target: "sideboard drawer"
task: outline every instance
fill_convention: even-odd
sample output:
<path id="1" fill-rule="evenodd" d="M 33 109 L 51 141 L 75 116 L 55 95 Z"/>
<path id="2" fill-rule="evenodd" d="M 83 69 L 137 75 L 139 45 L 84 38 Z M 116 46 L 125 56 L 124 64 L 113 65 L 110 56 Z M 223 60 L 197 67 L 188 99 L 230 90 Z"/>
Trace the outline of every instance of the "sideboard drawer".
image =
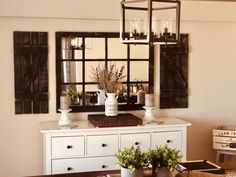
<path id="1" fill-rule="evenodd" d="M 148 150 L 150 147 L 150 142 L 151 134 L 149 133 L 137 133 L 133 134 L 132 133 L 128 134 L 121 134 L 120 137 L 120 145 L 121 149 L 126 148 L 124 147 L 138 146 L 143 150 Z"/>
<path id="2" fill-rule="evenodd" d="M 52 174 L 67 173 L 81 172 L 92 171 L 114 170 L 117 169 L 115 156 L 110 156 L 106 157 L 97 157 L 85 158 L 67 159 L 60 159 L 52 160 Z"/>
<path id="3" fill-rule="evenodd" d="M 84 136 L 78 136 L 74 137 L 53 137 L 52 140 L 52 158 L 68 157 L 83 156 L 84 154 Z"/>
<path id="4" fill-rule="evenodd" d="M 167 145 L 172 148 L 176 148 L 178 150 L 182 150 L 182 135 L 181 131 L 173 131 L 169 132 L 154 132 L 152 135 L 152 147 L 163 145 Z"/>
<path id="5" fill-rule="evenodd" d="M 87 155 L 114 155 L 114 154 L 118 149 L 118 135 L 116 134 L 114 135 L 95 135 L 87 136 Z"/>

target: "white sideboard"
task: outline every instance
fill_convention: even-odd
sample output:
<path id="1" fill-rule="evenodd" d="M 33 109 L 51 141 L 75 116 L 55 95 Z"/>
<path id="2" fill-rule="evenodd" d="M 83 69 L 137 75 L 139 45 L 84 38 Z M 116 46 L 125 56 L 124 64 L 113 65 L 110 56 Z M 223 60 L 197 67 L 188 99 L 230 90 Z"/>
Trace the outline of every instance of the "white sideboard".
<path id="1" fill-rule="evenodd" d="M 160 145 L 166 144 L 171 147 L 175 147 L 181 151 L 183 158 L 182 160 L 186 160 L 186 148 L 187 126 L 191 125 L 190 123 L 173 117 L 161 117 L 155 120 L 162 122 L 160 123 L 145 124 L 140 126 L 118 127 L 96 128 L 88 121 L 80 121 L 72 122 L 72 124 L 78 127 L 66 128 L 60 128 L 56 122 L 43 122 L 41 125 L 41 133 L 43 133 L 44 153 L 44 174 L 50 174 L 67 173 L 106 170 L 113 170 L 118 168 L 114 154 L 118 149 L 133 145 L 139 146 L 144 150 Z"/>

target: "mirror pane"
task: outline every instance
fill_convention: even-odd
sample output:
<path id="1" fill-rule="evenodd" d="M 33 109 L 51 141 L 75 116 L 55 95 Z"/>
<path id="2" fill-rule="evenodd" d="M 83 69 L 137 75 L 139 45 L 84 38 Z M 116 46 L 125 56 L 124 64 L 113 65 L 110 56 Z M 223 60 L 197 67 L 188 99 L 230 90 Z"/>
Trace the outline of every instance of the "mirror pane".
<path id="1" fill-rule="evenodd" d="M 130 81 L 148 81 L 149 69 L 149 62 L 147 61 L 131 61 L 130 64 Z"/>
<path id="2" fill-rule="evenodd" d="M 78 61 L 65 61 L 61 62 L 61 82 L 65 83 L 76 82 L 82 82 L 82 63 Z"/>
<path id="3" fill-rule="evenodd" d="M 76 37 L 63 37 L 61 40 L 62 58 L 63 59 L 82 59 L 82 38 Z"/>
<path id="4" fill-rule="evenodd" d="M 130 89 L 130 96 L 129 98 L 130 104 L 145 104 L 145 93 L 147 93 L 148 89 L 148 84 L 138 83 L 132 83 L 129 85 Z"/>
<path id="5" fill-rule="evenodd" d="M 133 59 L 147 59 L 149 58 L 149 54 L 148 45 L 130 45 L 130 58 Z"/>
<path id="6" fill-rule="evenodd" d="M 73 58 L 77 60 L 81 60 L 82 58 L 82 50 L 73 50 L 73 53 L 74 57 Z"/>
<path id="7" fill-rule="evenodd" d="M 85 38 L 85 59 L 105 59 L 105 38 Z"/>
<path id="8" fill-rule="evenodd" d="M 96 92 L 100 90 L 98 89 L 96 84 L 90 84 L 85 86 L 85 90 L 89 92 Z"/>
<path id="9" fill-rule="evenodd" d="M 106 64 L 104 62 L 94 61 L 87 61 L 89 62 L 85 62 L 85 82 L 94 82 L 92 74 L 93 67 L 95 69 L 98 65 L 102 65 Z"/>
<path id="10" fill-rule="evenodd" d="M 73 85 L 70 84 L 66 85 L 61 85 L 61 95 L 66 95 L 70 97 L 71 104 L 74 105 L 74 104 L 78 105 L 82 105 L 82 85 L 77 85 L 79 84 Z"/>
<path id="11" fill-rule="evenodd" d="M 87 85 L 85 87 L 86 92 L 85 95 L 85 104 L 88 105 L 93 105 L 97 104 L 98 99 L 97 98 L 98 94 L 98 90 L 97 85 L 91 84 Z"/>
<path id="12" fill-rule="evenodd" d="M 109 39 L 108 40 L 108 58 L 111 59 L 113 58 L 118 59 L 122 59 L 127 58 L 127 45 L 123 44 L 121 44 L 119 39 L 117 38 L 111 38 Z"/>
<path id="13" fill-rule="evenodd" d="M 117 97 L 118 104 L 127 104 L 127 84 L 122 84 L 121 88 L 118 93 L 118 99 Z"/>
<path id="14" fill-rule="evenodd" d="M 126 82 L 127 80 L 127 62 L 125 61 L 114 61 L 116 62 L 112 61 L 109 61 L 108 63 L 108 67 L 109 66 L 113 64 L 115 65 L 115 69 L 120 71 L 121 67 L 124 66 L 123 75 L 124 76 L 125 76 L 122 80 L 122 82 Z"/>

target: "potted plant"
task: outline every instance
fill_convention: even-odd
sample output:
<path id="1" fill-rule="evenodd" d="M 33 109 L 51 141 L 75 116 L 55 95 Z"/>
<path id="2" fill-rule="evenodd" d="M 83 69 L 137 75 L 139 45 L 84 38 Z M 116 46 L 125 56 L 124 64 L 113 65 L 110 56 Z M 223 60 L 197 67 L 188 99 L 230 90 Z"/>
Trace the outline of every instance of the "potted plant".
<path id="1" fill-rule="evenodd" d="M 181 161 L 182 156 L 180 155 L 180 151 L 176 150 L 175 148 L 171 148 L 166 145 L 162 146 L 159 146 L 154 149 L 151 149 L 146 152 L 146 153 L 148 164 L 149 167 L 152 168 L 152 176 L 155 177 L 157 176 L 157 172 L 158 174 L 158 176 L 164 177 L 165 177 L 169 176 L 169 172 L 173 170 L 177 164 Z"/>
<path id="2" fill-rule="evenodd" d="M 125 66 L 121 66 L 121 68 L 117 69 L 116 69 L 114 64 L 111 64 L 107 67 L 104 65 L 99 64 L 96 68 L 92 68 L 92 79 L 93 81 L 98 83 L 98 89 L 101 90 L 100 93 L 102 93 L 102 91 L 102 90 L 106 92 L 107 98 L 105 101 L 105 115 L 108 116 L 116 116 L 118 113 L 118 103 L 116 97 L 117 92 L 119 89 L 121 85 L 121 82 L 124 77 L 123 73 Z M 104 104 L 99 101 L 103 99 L 102 98 L 98 98 L 99 102 L 99 104 Z M 104 98 L 104 94 L 100 94 L 97 96 L 103 96 Z"/>
<path id="3" fill-rule="evenodd" d="M 117 159 L 117 163 L 121 168 L 121 177 L 142 177 L 143 175 L 143 167 L 145 167 L 147 165 L 147 161 L 145 153 L 141 151 L 140 147 L 136 147 L 132 146 L 131 147 L 127 147 L 122 150 L 117 150 L 119 151 L 115 154 Z"/>

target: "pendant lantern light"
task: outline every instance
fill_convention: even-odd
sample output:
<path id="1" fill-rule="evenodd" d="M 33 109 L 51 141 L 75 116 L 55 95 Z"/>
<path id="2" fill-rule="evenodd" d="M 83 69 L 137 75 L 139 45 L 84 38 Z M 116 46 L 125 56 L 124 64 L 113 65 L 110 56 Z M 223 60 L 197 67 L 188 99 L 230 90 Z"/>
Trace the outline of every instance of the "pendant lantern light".
<path id="1" fill-rule="evenodd" d="M 174 44 L 179 42 L 180 32 L 180 12 L 181 4 L 179 0 L 122 0 L 121 3 L 120 33 L 120 39 L 121 43 L 132 44 Z"/>

